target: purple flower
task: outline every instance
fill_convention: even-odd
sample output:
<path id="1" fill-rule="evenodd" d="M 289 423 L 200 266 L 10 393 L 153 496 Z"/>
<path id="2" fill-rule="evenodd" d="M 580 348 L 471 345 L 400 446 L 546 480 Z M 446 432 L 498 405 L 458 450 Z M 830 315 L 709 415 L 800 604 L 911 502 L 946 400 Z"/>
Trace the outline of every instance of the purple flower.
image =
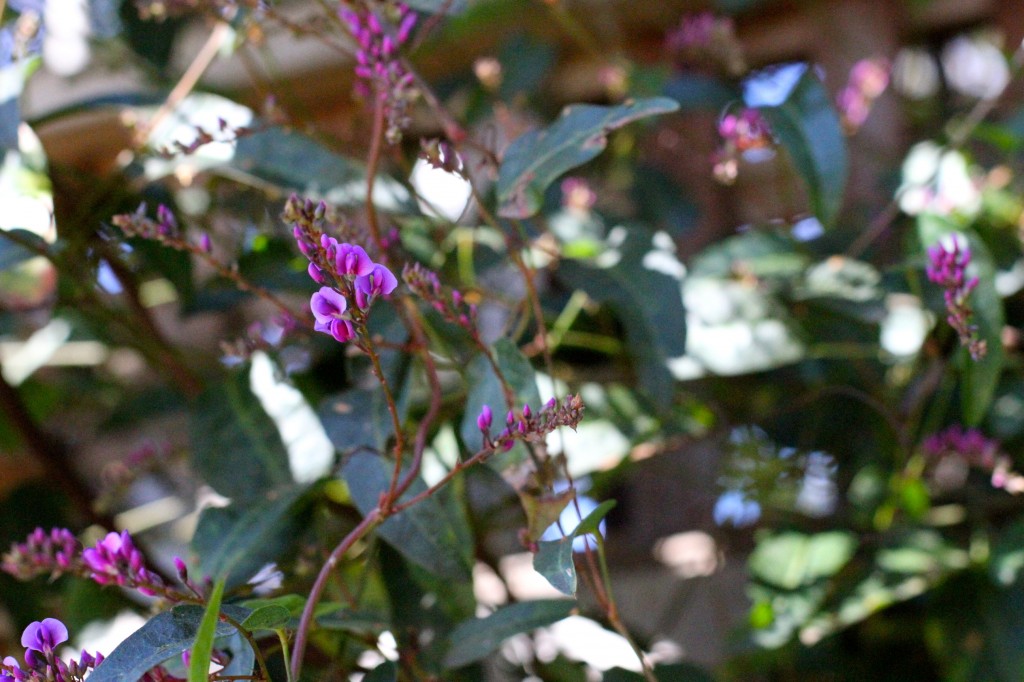
<path id="1" fill-rule="evenodd" d="M 128 587 L 133 587 L 143 594 L 152 596 L 164 587 L 161 579 L 146 568 L 143 554 L 135 547 L 128 530 L 120 533 L 111 532 L 94 547 L 83 551 L 82 558 L 94 581 L 102 585 L 113 584 Z"/>
<path id="2" fill-rule="evenodd" d="M 62 622 L 53 618 L 47 618 L 42 621 L 33 622 L 24 630 L 21 640 L 21 644 L 28 649 L 40 652 L 45 654 L 53 651 L 56 646 L 68 640 L 68 630 Z"/>
<path id="3" fill-rule="evenodd" d="M 339 275 L 350 275 L 365 276 L 370 274 L 376 266 L 362 247 L 346 243 L 338 244 L 335 259 L 336 270 Z"/>
<path id="4" fill-rule="evenodd" d="M 485 404 L 482 408 L 480 413 L 477 418 L 477 426 L 484 434 L 489 433 L 493 419 L 493 414 L 491 408 Z"/>
<path id="5" fill-rule="evenodd" d="M 382 296 L 386 296 L 393 292 L 397 287 L 398 283 L 396 277 L 389 269 L 382 265 L 374 263 L 372 269 L 367 273 L 357 278 L 355 282 L 356 290 L 362 292 L 371 297 Z"/>
<path id="6" fill-rule="evenodd" d="M 336 319 L 341 319 L 347 309 L 348 302 L 341 293 L 332 288 L 324 286 L 312 296 L 310 306 L 318 325 L 327 324 Z M 317 331 L 324 331 L 318 327 Z"/>
<path id="7" fill-rule="evenodd" d="M 944 298 L 948 314 L 947 321 L 953 329 L 957 332 L 961 345 L 967 347 L 972 359 L 979 360 L 985 356 L 987 349 L 985 341 L 979 338 L 977 326 L 973 322 L 973 312 L 969 299 L 971 293 L 979 282 L 977 277 L 967 278 L 966 272 L 971 260 L 971 251 L 961 235 L 954 235 L 950 241 L 951 245 L 941 242 L 927 249 L 928 261 L 926 272 L 929 280 L 945 289 Z"/>

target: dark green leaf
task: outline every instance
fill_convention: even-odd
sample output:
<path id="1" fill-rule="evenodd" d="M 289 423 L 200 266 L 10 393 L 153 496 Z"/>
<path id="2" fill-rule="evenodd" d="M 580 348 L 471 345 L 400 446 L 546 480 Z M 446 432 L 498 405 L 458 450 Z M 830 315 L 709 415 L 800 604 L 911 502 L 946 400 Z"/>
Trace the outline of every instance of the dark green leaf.
<path id="1" fill-rule="evenodd" d="M 194 644 L 205 609 L 198 605 L 179 605 L 154 617 L 115 648 L 91 674 L 89 678 L 91 682 L 135 682 L 154 666 L 177 656 Z M 237 621 L 245 620 L 249 613 L 248 609 L 225 604 L 221 611 Z M 235 633 L 235 628 L 228 623 L 218 622 L 215 628 L 215 637 L 226 637 Z"/>
<path id="2" fill-rule="evenodd" d="M 224 580 L 222 576 L 215 582 L 209 598 L 192 647 L 188 673 L 188 682 L 207 682 L 214 641 L 219 620 L 219 612 L 224 589 Z"/>
<path id="3" fill-rule="evenodd" d="M 558 120 L 544 130 L 528 132 L 512 142 L 506 152 L 499 170 L 497 185 L 498 211 L 501 216 L 513 218 L 526 218 L 536 213 L 540 208 L 544 193 L 549 185 L 565 172 L 594 158 L 606 147 L 609 132 L 637 119 L 674 111 L 679 108 L 676 102 L 667 98 L 650 98 L 616 106 L 575 105 L 566 108 Z"/>
<path id="4" fill-rule="evenodd" d="M 242 623 L 243 627 L 250 631 L 259 630 L 273 630 L 286 626 L 292 616 L 289 609 L 282 605 L 278 604 L 270 604 L 255 609 Z"/>
<path id="5" fill-rule="evenodd" d="M 838 116 L 825 89 L 812 69 L 808 68 L 785 101 L 779 106 L 761 108 L 779 142 L 785 147 L 806 184 L 813 211 L 823 225 L 830 226 L 834 223 L 842 206 L 847 175 L 847 155 L 844 136 Z"/>
<path id="6" fill-rule="evenodd" d="M 394 662 L 390 661 L 386 661 L 375 668 L 363 677 L 363 682 L 397 682 L 397 668 Z"/>
<path id="7" fill-rule="evenodd" d="M 683 73 L 674 77 L 665 85 L 664 94 L 674 99 L 679 103 L 681 111 L 700 110 L 720 111 L 730 103 L 739 100 L 743 94 L 735 88 L 719 78 L 695 73 Z"/>
<path id="8" fill-rule="evenodd" d="M 305 525 L 310 498 L 304 496 L 300 488 L 281 493 L 272 499 L 245 504 L 237 503 L 221 508 L 206 508 L 201 514 L 192 542 L 192 548 L 200 558 L 200 570 L 205 575 L 214 576 L 225 575 L 228 590 L 243 584 L 267 564 L 279 560 L 296 541 Z"/>
<path id="9" fill-rule="evenodd" d="M 467 373 L 467 382 L 470 387 L 460 431 L 461 437 L 471 451 L 475 451 L 483 446 L 482 435 L 475 422 L 484 404 L 491 406 L 495 417 L 494 434 L 501 430 L 506 407 L 502 386 L 485 356 L 479 355 L 470 363 Z M 509 338 L 501 338 L 491 348 L 498 365 L 514 392 L 519 403 L 516 407 L 521 408 L 523 404 L 530 404 L 536 411 L 541 404 L 534 371 L 529 361 Z"/>
<path id="10" fill-rule="evenodd" d="M 287 453 L 276 427 L 250 389 L 248 372 L 240 371 L 228 376 L 221 384 L 211 387 L 197 399 L 192 414 L 190 428 L 194 456 L 200 475 L 220 494 L 238 500 L 262 495 L 269 491 L 292 483 Z"/>
<path id="11" fill-rule="evenodd" d="M 464 622 L 451 634 L 452 645 L 445 658 L 445 664 L 450 667 L 457 668 L 482 659 L 497 649 L 504 640 L 517 634 L 549 625 L 565 618 L 572 614 L 576 607 L 576 601 L 559 599 L 529 601 L 506 606 L 487 617 Z"/>
<path id="12" fill-rule="evenodd" d="M 456 527 L 456 523 L 464 523 L 464 519 L 448 513 L 437 497 L 428 497 L 407 510 L 389 518 L 376 529 L 377 534 L 408 559 L 432 573 L 454 579 L 464 580 L 469 578 L 472 548 L 459 540 L 467 535 Z M 381 458 L 365 452 L 359 452 L 350 457 L 342 473 L 354 501 L 361 512 L 365 515 L 377 506 L 381 494 L 388 490 L 392 477 L 392 465 Z M 406 500 L 424 491 L 427 487 L 418 477 L 401 499 Z"/>
<path id="13" fill-rule="evenodd" d="M 318 411 L 318 415 L 330 440 L 336 449 L 343 452 L 363 446 L 383 450 L 386 443 L 393 433 L 392 422 L 386 413 L 382 419 L 376 406 L 382 392 L 379 388 L 356 388 L 328 397 L 322 402 Z"/>
<path id="14" fill-rule="evenodd" d="M 569 596 L 574 596 L 577 588 L 577 576 L 573 558 L 573 542 L 571 537 L 553 541 L 538 541 L 538 550 L 533 559 L 533 567 L 539 573 L 554 587 L 560 592 Z"/>
<path id="15" fill-rule="evenodd" d="M 652 247 L 651 237 L 639 229 L 625 230 L 621 243 L 593 263 L 566 260 L 561 263 L 557 272 L 559 277 L 568 284 L 583 291 L 596 301 L 610 304 L 624 327 L 628 351 L 634 356 L 641 385 L 650 396 L 663 403 L 669 403 L 674 392 L 674 381 L 666 366 L 670 359 L 684 355 L 686 338 L 685 314 L 680 283 L 682 266 L 670 250 Z"/>

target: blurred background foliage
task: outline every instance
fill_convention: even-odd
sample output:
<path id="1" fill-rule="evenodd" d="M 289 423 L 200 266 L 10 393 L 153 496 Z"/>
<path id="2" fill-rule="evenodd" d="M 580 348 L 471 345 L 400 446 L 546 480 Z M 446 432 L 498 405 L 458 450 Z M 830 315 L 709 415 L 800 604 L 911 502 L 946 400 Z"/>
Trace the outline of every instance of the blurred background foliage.
<path id="1" fill-rule="evenodd" d="M 0 421 L 2 537 L 16 540 L 36 526 L 65 525 L 94 537 L 100 528 L 128 528 L 166 571 L 174 554 L 190 556 L 201 573 L 227 572 L 240 597 L 261 567 L 275 561 L 286 581 L 278 593 L 305 595 L 326 551 L 367 511 L 360 485 L 377 475 L 361 449 L 383 450 L 392 428 L 362 359 L 309 328 L 310 280 L 281 212 L 289 193 L 326 200 L 359 229 L 366 224 L 366 183 L 403 259 L 428 265 L 480 307 L 481 328 L 523 401 L 579 391 L 588 408 L 582 425 L 549 444 L 564 454 L 584 515 L 601 500 L 617 499 L 604 531 L 621 616 L 666 680 L 1019 680 L 1024 674 L 1024 505 L 1021 500 L 1024 433 L 1021 153 L 1024 147 L 1020 6 L 985 0 L 719 0 L 416 0 L 422 23 L 408 57 L 470 139 L 460 158 L 476 187 L 422 159 L 452 127 L 427 106 L 415 106 L 401 141 L 368 168 L 369 112 L 353 87 L 351 49 L 332 23 L 333 2 L 12 1 L 5 5 L 0 102 Z M 525 491 L 495 466 L 472 471 L 432 503 L 426 530 L 403 545 L 384 532 L 342 570 L 332 608 L 354 592 L 359 608 L 322 621 L 313 662 L 322 675 L 372 667 L 397 646 L 421 672 L 451 679 L 638 680 L 637 661 L 582 588 L 579 615 L 493 648 L 457 629 L 480 608 L 558 596 L 535 572 L 517 531 L 557 517 L 568 498 Z M 500 386 L 459 330 L 428 317 L 443 372 L 445 401 L 422 477 L 434 480 L 476 444 L 479 406 L 502 403 Z M 21 585 L 3 576 L 1 635 L 11 650 L 26 622 L 57 613 L 77 632 L 115 616 L 136 627 L 148 605 L 66 579 Z M 925 277 L 926 248 L 956 232 L 971 246 L 975 318 L 989 353 L 973 362 L 946 324 L 942 291 Z M 392 347 L 383 360 L 409 424 L 424 414 L 427 390 L 395 312 L 378 305 L 372 322 Z M 190 245 L 209 239 L 212 259 L 119 233 L 110 220 L 142 204 L 171 206 Z M 559 602 L 529 613 L 518 628 L 551 623 L 565 615 Z M 750 107 L 771 132 L 726 129 Z M 274 294 L 274 301 L 236 287 L 232 273 Z M 535 289 L 544 326 L 527 303 Z M 850 81 L 865 62 L 877 69 Z"/>

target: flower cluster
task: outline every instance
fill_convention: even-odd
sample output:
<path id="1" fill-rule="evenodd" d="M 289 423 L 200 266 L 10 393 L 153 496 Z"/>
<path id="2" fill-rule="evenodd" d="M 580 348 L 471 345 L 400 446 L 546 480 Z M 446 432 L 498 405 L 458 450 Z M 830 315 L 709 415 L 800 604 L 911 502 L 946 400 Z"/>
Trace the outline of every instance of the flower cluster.
<path id="1" fill-rule="evenodd" d="M 385 9 L 391 10 L 393 30 L 383 24 L 377 14 L 369 7 L 361 6 L 357 9 L 342 9 L 339 14 L 348 27 L 357 44 L 355 74 L 360 80 L 356 86 L 363 96 L 375 95 L 381 99 L 388 118 L 387 139 L 393 144 L 401 140 L 401 133 L 409 124 L 407 109 L 416 96 L 415 79 L 398 58 L 399 49 L 409 38 L 417 20 L 416 14 L 404 3 L 398 2 Z"/>
<path id="2" fill-rule="evenodd" d="M 308 274 L 317 284 L 324 285 L 311 297 L 310 306 L 315 318 L 314 330 L 329 334 L 341 343 L 358 337 L 357 330 L 365 324 L 365 317 L 376 297 L 389 295 L 397 288 L 398 282 L 394 274 L 384 265 L 373 261 L 363 247 L 336 239 L 320 231 L 327 212 L 327 207 L 324 201 L 315 206 L 309 200 L 303 205 L 296 197 L 292 197 L 285 209 L 285 218 L 293 221 L 293 232 L 298 248 L 309 261 Z"/>
<path id="3" fill-rule="evenodd" d="M 560 401 L 552 397 L 542 408 L 539 413 L 533 411 L 527 403 L 518 414 L 509 409 L 505 418 L 505 428 L 495 436 L 490 435 L 494 417 L 491 407 L 485 404 L 477 418 L 477 425 L 484 437 L 485 445 L 500 450 L 510 450 L 516 440 L 539 442 L 549 433 L 560 427 L 565 426 L 575 430 L 583 416 L 584 405 L 580 395 L 569 395 Z"/>
<path id="4" fill-rule="evenodd" d="M 430 304 L 447 321 L 458 325 L 464 328 L 472 334 L 476 334 L 477 305 L 466 300 L 465 296 L 457 289 L 446 289 L 442 286 L 436 273 L 416 263 L 405 267 L 403 271 L 403 279 L 412 291 Z"/>
<path id="5" fill-rule="evenodd" d="M 860 60 L 851 69 L 847 85 L 838 93 L 836 101 L 844 129 L 848 134 L 852 134 L 866 121 L 873 103 L 888 87 L 890 66 L 887 60 L 877 58 Z"/>
<path id="6" fill-rule="evenodd" d="M 58 576 L 62 574 L 72 574 L 91 579 L 100 585 L 116 585 L 137 590 L 148 596 L 158 596 L 178 602 L 182 595 L 166 585 L 159 575 L 146 566 L 145 558 L 135 545 L 128 531 L 109 533 L 93 547 L 84 548 L 68 529 L 55 528 L 48 532 L 38 527 L 23 543 L 15 543 L 3 557 L 0 569 L 18 579 L 27 580 L 40 575 Z M 186 586 L 195 591 L 195 587 L 183 581 Z"/>
<path id="7" fill-rule="evenodd" d="M 729 75 L 734 76 L 740 75 L 747 69 L 741 47 L 736 37 L 734 24 L 730 18 L 717 16 L 711 12 L 702 12 L 684 16 L 677 27 L 666 35 L 666 47 L 682 66 L 698 65 L 709 65 L 719 68 Z"/>
<path id="8" fill-rule="evenodd" d="M 969 300 L 970 294 L 976 287 L 979 281 L 977 277 L 967 278 L 966 271 L 971 259 L 970 247 L 958 236 L 949 241 L 951 245 L 941 242 L 928 249 L 928 264 L 926 270 L 929 280 L 945 289 L 944 298 L 948 314 L 947 322 L 957 332 L 961 345 L 967 347 L 972 359 L 979 360 L 984 357 L 987 351 L 986 342 L 979 338 L 977 326 L 972 323 L 973 313 Z"/>
<path id="9" fill-rule="evenodd" d="M 964 429 L 957 424 L 924 438 L 920 448 L 925 459 L 929 479 L 936 488 L 947 491 L 959 488 L 966 482 L 969 469 L 973 468 L 989 474 L 992 487 L 1014 494 L 1024 493 L 1024 476 L 1013 470 L 1013 462 L 1009 457 L 1001 453 L 999 441 L 987 437 L 978 429 Z"/>
<path id="10" fill-rule="evenodd" d="M 87 674 L 104 660 L 102 654 L 91 655 L 83 651 L 78 659 L 65 662 L 56 656 L 55 648 L 68 640 L 69 634 L 66 626 L 59 619 L 47 618 L 42 621 L 33 622 L 24 631 L 21 638 L 21 643 L 26 649 L 24 656 L 25 668 L 12 656 L 5 657 L 0 668 L 0 682 L 79 682 L 86 678 Z"/>
<path id="11" fill-rule="evenodd" d="M 120 533 L 111 532 L 95 546 L 84 550 L 82 554 L 82 560 L 90 572 L 90 577 L 96 582 L 102 585 L 113 584 L 136 589 L 147 596 L 154 596 L 165 591 L 165 585 L 160 577 L 146 568 L 144 556 L 135 546 L 127 530 Z"/>
<path id="12" fill-rule="evenodd" d="M 739 157 L 746 152 L 770 147 L 772 141 L 772 134 L 769 124 L 756 108 L 744 108 L 737 113 L 728 113 L 721 118 L 718 125 L 718 132 L 723 144 L 713 155 L 714 171 L 715 178 L 724 184 L 730 184 L 737 178 Z"/>
<path id="13" fill-rule="evenodd" d="M 82 546 L 69 530 L 61 528 L 53 528 L 49 533 L 38 527 L 21 543 L 15 543 L 3 557 L 0 569 L 18 579 L 26 580 L 45 574 L 56 576 L 66 572 L 74 572 L 80 567 Z"/>

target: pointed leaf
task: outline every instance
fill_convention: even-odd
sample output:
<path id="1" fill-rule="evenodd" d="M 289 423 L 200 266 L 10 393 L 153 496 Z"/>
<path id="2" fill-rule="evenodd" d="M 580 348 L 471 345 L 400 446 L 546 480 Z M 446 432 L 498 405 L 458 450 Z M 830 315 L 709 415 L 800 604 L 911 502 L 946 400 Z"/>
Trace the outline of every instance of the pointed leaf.
<path id="1" fill-rule="evenodd" d="M 462 531 L 455 526 L 466 521 L 448 512 L 436 497 L 430 497 L 402 512 L 389 518 L 375 530 L 378 535 L 408 559 L 432 573 L 454 579 L 469 579 L 472 547 L 461 541 L 468 531 Z M 377 506 L 381 494 L 388 490 L 392 476 L 392 466 L 381 458 L 365 452 L 360 452 L 353 455 L 346 464 L 342 473 L 356 506 L 365 515 Z M 418 477 L 401 499 L 406 500 L 426 490 L 426 485 Z"/>
<path id="2" fill-rule="evenodd" d="M 278 495 L 271 499 L 243 505 L 237 503 L 221 508 L 206 508 L 201 514 L 192 542 L 192 548 L 200 558 L 200 571 L 207 576 L 225 575 L 228 590 L 242 585 L 267 564 L 277 561 L 295 542 L 304 528 L 310 504 L 310 497 L 304 497 L 302 489 L 295 489 Z"/>
<path id="3" fill-rule="evenodd" d="M 671 112 L 678 109 L 678 103 L 668 98 L 660 97 L 639 100 L 616 106 L 575 105 L 565 108 L 559 119 L 544 130 L 529 132 L 514 140 L 506 151 L 500 167 L 497 185 L 498 212 L 502 217 L 523 218 L 532 216 L 540 209 L 544 191 L 562 174 L 596 157 L 606 146 L 609 132 L 638 119 Z"/>
<path id="4" fill-rule="evenodd" d="M 242 499 L 261 495 L 278 487 L 292 483 L 287 452 L 275 425 L 251 391 L 247 372 L 235 372 L 220 384 L 210 388 L 197 399 L 193 409 L 190 427 L 194 455 L 200 475 L 220 494 L 235 499 Z"/>
<path id="5" fill-rule="evenodd" d="M 454 668 L 461 667 L 482 659 L 497 649 L 503 641 L 515 635 L 552 624 L 573 614 L 576 608 L 576 602 L 572 600 L 555 599 L 530 601 L 509 605 L 482 619 L 474 619 L 460 624 L 451 635 L 451 647 L 445 658 L 445 665 Z"/>
<path id="6" fill-rule="evenodd" d="M 206 608 L 198 629 L 191 651 L 188 675 L 188 682 L 207 682 L 214 640 L 219 619 L 219 612 L 224 589 L 224 580 L 222 576 L 216 581 L 210 594 Z"/>
<path id="7" fill-rule="evenodd" d="M 390 661 L 386 661 L 378 666 L 368 673 L 362 678 L 362 682 L 397 682 L 397 668 L 394 662 Z"/>
<path id="8" fill-rule="evenodd" d="M 178 656 L 194 644 L 204 613 L 204 607 L 197 605 L 179 605 L 154 617 L 115 648 L 89 676 L 90 682 L 135 682 L 153 667 Z M 224 605 L 221 611 L 237 621 L 245 620 L 250 610 L 238 606 Z M 236 631 L 229 623 L 217 622 L 214 632 L 216 637 L 228 637 Z"/>
<path id="9" fill-rule="evenodd" d="M 538 494 L 529 490 L 519 491 L 519 496 L 528 520 L 527 531 L 527 541 L 537 541 L 549 527 L 559 519 L 563 511 L 576 495 L 575 489 L 570 487 L 558 492 L 542 492 Z"/>
<path id="10" fill-rule="evenodd" d="M 780 143 L 785 147 L 806 184 L 813 212 L 824 226 L 830 226 L 834 223 L 842 206 L 847 175 L 847 152 L 840 122 L 827 91 L 809 67 L 783 103 L 779 106 L 759 108 Z"/>
<path id="11" fill-rule="evenodd" d="M 288 608 L 280 604 L 269 604 L 256 609 L 241 623 L 248 631 L 261 630 L 274 630 L 286 626 L 291 618 L 291 614 Z"/>
<path id="12" fill-rule="evenodd" d="M 533 568 L 539 573 L 556 589 L 567 596 L 574 596 L 577 588 L 577 576 L 573 558 L 573 543 L 571 537 L 553 541 L 541 541 L 537 543 L 538 550 L 533 559 Z"/>
<path id="13" fill-rule="evenodd" d="M 599 505 L 579 523 L 572 533 L 572 537 L 578 537 L 582 535 L 598 533 L 600 523 L 604 518 L 617 504 L 617 500 L 607 500 Z"/>

